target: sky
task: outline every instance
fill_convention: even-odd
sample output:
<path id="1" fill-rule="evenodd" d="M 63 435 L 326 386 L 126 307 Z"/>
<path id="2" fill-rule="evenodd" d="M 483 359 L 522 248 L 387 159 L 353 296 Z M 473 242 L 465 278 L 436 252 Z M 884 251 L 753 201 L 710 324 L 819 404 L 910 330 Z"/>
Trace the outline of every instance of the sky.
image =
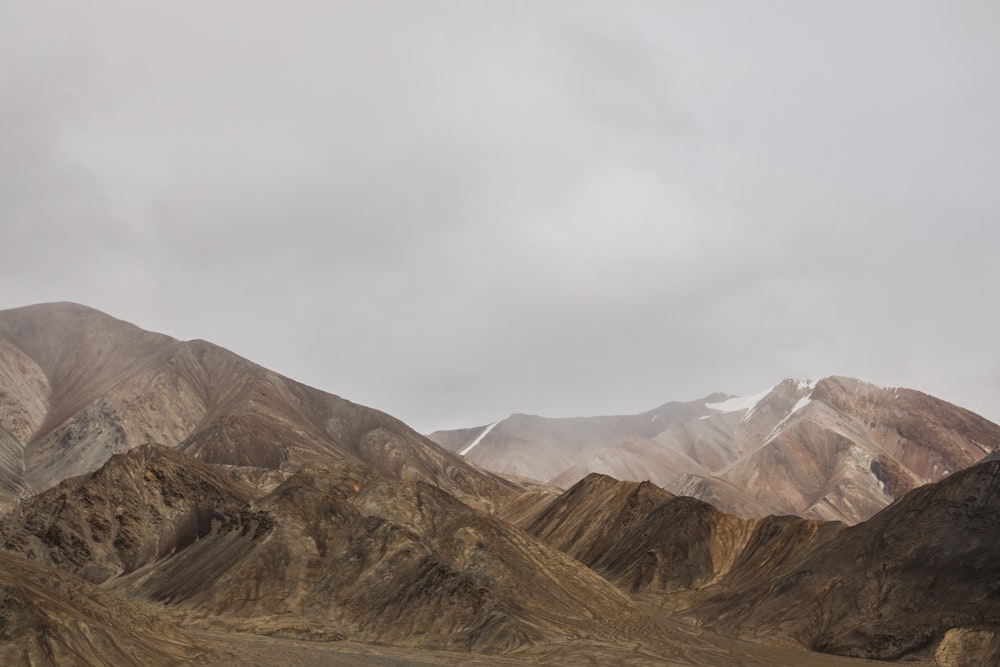
<path id="1" fill-rule="evenodd" d="M 50 301 L 75 301 L 177 339 L 204 338 L 294 379 L 393 414 L 422 431 L 490 423 L 513 412 L 559 416 L 633 413 L 715 392 L 753 394 L 787 377 L 813 379 L 835 374 L 923 390 L 1000 421 L 1000 13 L 995 0 L 545 1 L 108 1 L 5 0 L 0 15 L 0 309 Z"/>

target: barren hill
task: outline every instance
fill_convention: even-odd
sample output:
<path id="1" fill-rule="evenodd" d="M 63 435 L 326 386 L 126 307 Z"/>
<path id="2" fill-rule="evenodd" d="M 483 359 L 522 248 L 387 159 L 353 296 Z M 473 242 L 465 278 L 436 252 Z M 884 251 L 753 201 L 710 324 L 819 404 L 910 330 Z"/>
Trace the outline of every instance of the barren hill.
<path id="1" fill-rule="evenodd" d="M 580 560 L 626 591 L 719 632 L 754 640 L 793 641 L 816 651 L 883 660 L 933 660 L 940 665 L 995 664 L 1000 660 L 1000 541 L 996 528 L 1000 517 L 1000 461 L 988 461 L 912 491 L 868 521 L 852 527 L 788 516 L 747 519 L 727 514 L 695 499 L 675 496 L 649 483 L 623 482 L 592 474 L 551 502 L 527 527 L 529 532 Z"/>

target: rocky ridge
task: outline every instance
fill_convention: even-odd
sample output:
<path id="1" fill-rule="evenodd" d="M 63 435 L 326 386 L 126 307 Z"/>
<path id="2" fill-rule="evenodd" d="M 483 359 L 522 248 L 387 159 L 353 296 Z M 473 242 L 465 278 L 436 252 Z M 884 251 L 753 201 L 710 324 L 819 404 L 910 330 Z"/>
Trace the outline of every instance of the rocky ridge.
<path id="1" fill-rule="evenodd" d="M 13 506 L 21 497 L 49 489 L 64 479 L 96 470 L 112 456 L 150 442 L 175 447 L 209 463 L 245 470 L 244 479 L 265 479 L 269 470 L 289 474 L 313 462 L 342 459 L 365 463 L 396 478 L 434 483 L 476 503 L 517 491 L 518 485 L 482 469 L 439 447 L 389 415 L 300 384 L 258 366 L 222 348 L 203 341 L 182 342 L 149 332 L 80 305 L 57 303 L 0 311 L 0 508 Z"/>

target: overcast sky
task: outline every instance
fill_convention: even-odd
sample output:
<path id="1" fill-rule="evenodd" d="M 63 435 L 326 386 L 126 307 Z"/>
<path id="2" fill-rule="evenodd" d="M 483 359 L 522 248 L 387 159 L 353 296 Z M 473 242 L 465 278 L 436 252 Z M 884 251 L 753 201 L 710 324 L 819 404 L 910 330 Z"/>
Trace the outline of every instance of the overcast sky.
<path id="1" fill-rule="evenodd" d="M 803 379 L 839 374 L 924 390 L 1000 421 L 1000 3 L 953 1 L 538 1 L 87 1 L 5 0 L 0 15 L 0 309 L 59 299 L 79 302 L 175 338 L 206 338 L 285 375 L 398 416 L 420 430 L 486 424 L 513 412 L 563 416 L 636 412 L 714 392 L 754 393 L 788 376 Z"/>

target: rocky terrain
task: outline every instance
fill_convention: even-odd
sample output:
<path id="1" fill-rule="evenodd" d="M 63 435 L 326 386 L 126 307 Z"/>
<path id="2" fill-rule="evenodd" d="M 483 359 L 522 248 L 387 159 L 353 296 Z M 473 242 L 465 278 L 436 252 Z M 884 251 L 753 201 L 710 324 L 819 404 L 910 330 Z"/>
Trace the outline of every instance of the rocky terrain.
<path id="1" fill-rule="evenodd" d="M 487 472 L 386 415 L 283 378 L 207 342 L 178 342 L 71 303 L 0 311 L 0 645 L 0 661 L 12 665 L 464 665 L 860 665 L 872 658 L 943 667 L 1000 662 L 1000 579 L 998 543 L 1000 464 L 995 455 L 968 467 L 996 445 L 994 424 L 917 392 L 886 390 L 837 377 L 810 384 L 788 382 L 750 399 L 715 396 L 633 417 L 574 421 L 568 430 L 549 420 L 538 433 L 560 434 L 563 448 L 579 437 L 593 457 L 639 464 L 653 442 L 663 464 L 677 464 L 684 486 L 701 484 L 762 516 L 740 516 L 655 484 L 587 472 L 564 492 Z M 452 450 L 488 451 L 494 431 L 515 451 L 522 445 L 502 424 L 439 437 Z M 852 526 L 815 517 L 852 508 L 874 515 Z M 812 517 L 764 516 L 775 496 Z M 887 509 L 860 502 L 875 478 Z M 824 480 L 814 495 L 804 495 L 804 478 Z"/>
<path id="2" fill-rule="evenodd" d="M 5 665 L 74 665 L 82 667 L 173 665 L 190 664 L 212 659 L 212 652 L 207 646 L 183 632 L 177 626 L 154 612 L 109 593 L 65 571 L 0 551 L 0 662 Z"/>
<path id="3" fill-rule="evenodd" d="M 676 494 L 699 498 L 727 511 L 751 517 L 786 514 L 853 524 L 868 518 L 911 489 L 963 469 L 1000 447 L 1000 427 L 966 410 L 917 391 L 876 386 L 850 378 L 832 377 L 813 383 L 787 380 L 758 395 L 743 397 L 711 396 L 695 402 L 668 404 L 652 412 L 626 417 L 600 417 L 584 419 L 548 419 L 515 415 L 486 428 L 434 433 L 429 437 L 488 468 L 533 477 L 565 489 L 594 471 L 624 480 L 651 481 Z"/>
<path id="4" fill-rule="evenodd" d="M 649 483 L 622 482 L 593 473 L 550 503 L 525 525 L 529 532 L 579 559 L 622 589 L 723 634 L 757 640 L 789 640 L 817 651 L 882 660 L 935 660 L 941 664 L 996 664 L 1000 659 L 1000 540 L 995 530 L 1000 518 L 1000 461 L 991 460 L 914 490 L 866 522 L 851 527 L 835 522 L 818 522 L 790 516 L 747 519 L 722 512 L 696 499 L 676 496 Z"/>

